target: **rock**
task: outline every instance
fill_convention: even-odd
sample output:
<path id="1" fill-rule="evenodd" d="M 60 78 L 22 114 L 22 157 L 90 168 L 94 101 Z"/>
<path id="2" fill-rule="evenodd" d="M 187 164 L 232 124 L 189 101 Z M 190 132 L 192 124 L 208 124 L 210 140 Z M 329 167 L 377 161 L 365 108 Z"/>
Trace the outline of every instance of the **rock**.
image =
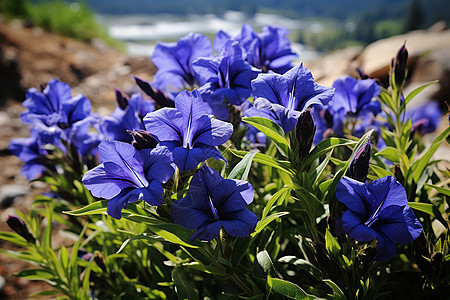
<path id="1" fill-rule="evenodd" d="M 323 85 L 327 86 L 331 86 L 334 81 L 339 77 L 349 74 L 357 77 L 356 68 L 355 59 L 360 55 L 363 50 L 363 47 L 356 46 L 338 50 L 329 54 L 315 61 L 305 64 L 311 71 L 316 82 Z"/>
<path id="2" fill-rule="evenodd" d="M 75 90 L 81 90 L 84 95 L 93 102 L 94 106 L 108 102 L 115 104 L 114 88 L 122 89 L 130 83 L 134 83 L 130 75 L 136 75 L 150 79 L 155 71 L 149 57 L 141 58 L 130 58 L 125 54 L 107 47 L 102 41 L 95 40 L 91 43 L 85 43 L 49 33 L 39 28 L 26 28 L 20 21 L 8 22 L 0 19 L 0 101 L 4 103 L 8 99 L 19 101 L 24 101 L 25 93 L 31 87 L 39 88 L 40 84 L 46 84 L 52 77 L 67 82 Z M 102 80 L 92 80 L 97 77 Z"/>
<path id="3" fill-rule="evenodd" d="M 410 66 L 422 55 L 430 51 L 442 49 L 449 51 L 450 47 L 450 30 L 440 31 L 433 31 L 419 30 L 404 34 L 380 40 L 373 43 L 366 47 L 359 59 L 361 67 L 370 77 L 383 78 L 388 77 L 391 60 L 396 54 L 399 48 L 406 42 L 406 47 L 409 54 L 408 65 Z"/>
<path id="4" fill-rule="evenodd" d="M 13 202 L 15 198 L 24 196 L 30 193 L 30 191 L 28 187 L 23 185 L 9 184 L 5 185 L 3 185 L 0 189 L 0 207 L 3 208 L 9 207 Z"/>
<path id="5" fill-rule="evenodd" d="M 5 288 L 6 281 L 4 277 L 2 276 L 0 276 L 0 291 L 3 290 L 4 286 Z"/>

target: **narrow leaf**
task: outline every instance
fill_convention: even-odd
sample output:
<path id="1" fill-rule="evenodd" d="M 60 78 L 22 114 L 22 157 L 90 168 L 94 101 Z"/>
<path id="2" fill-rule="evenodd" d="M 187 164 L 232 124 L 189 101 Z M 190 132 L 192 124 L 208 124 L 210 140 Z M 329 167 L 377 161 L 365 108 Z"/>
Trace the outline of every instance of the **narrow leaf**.
<path id="1" fill-rule="evenodd" d="M 254 236 L 260 232 L 262 230 L 269 224 L 273 221 L 285 215 L 289 214 L 289 212 L 279 212 L 274 214 L 273 214 L 263 219 L 258 222 L 254 232 L 253 231 L 252 236 Z"/>
<path id="2" fill-rule="evenodd" d="M 283 129 L 277 124 L 271 120 L 266 118 L 258 117 L 246 117 L 241 120 L 248 123 L 256 128 L 262 132 L 273 141 L 282 155 L 289 158 L 290 147 L 288 142 L 285 137 Z"/>
<path id="3" fill-rule="evenodd" d="M 178 298 L 178 299 L 183 300 L 187 299 L 192 300 L 199 299 L 198 294 L 194 289 L 189 281 L 180 268 L 174 268 L 172 271 L 172 280 L 174 281 Z"/>
<path id="4" fill-rule="evenodd" d="M 251 168 L 252 162 L 257 152 L 248 152 L 242 159 L 233 169 L 228 176 L 228 179 L 230 179 L 247 180 L 248 175 Z"/>

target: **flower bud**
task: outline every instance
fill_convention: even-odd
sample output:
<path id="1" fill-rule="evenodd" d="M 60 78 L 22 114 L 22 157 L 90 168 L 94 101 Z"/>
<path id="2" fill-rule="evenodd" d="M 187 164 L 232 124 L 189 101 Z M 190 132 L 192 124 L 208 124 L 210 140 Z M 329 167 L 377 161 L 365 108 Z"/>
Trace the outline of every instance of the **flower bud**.
<path id="1" fill-rule="evenodd" d="M 123 110 L 125 110 L 127 108 L 128 104 L 128 99 L 126 97 L 120 90 L 116 89 L 115 88 L 115 93 L 117 102 L 119 107 Z"/>
<path id="2" fill-rule="evenodd" d="M 27 226 L 24 221 L 20 218 L 15 216 L 8 216 L 7 221 L 6 221 L 9 227 L 26 240 L 31 243 L 35 243 L 35 239 L 29 231 Z"/>
<path id="3" fill-rule="evenodd" d="M 107 269 L 104 261 L 104 257 L 98 252 L 95 252 L 94 259 L 94 260 L 98 266 L 102 269 L 103 272 L 107 272 Z"/>
<path id="4" fill-rule="evenodd" d="M 146 81 L 136 76 L 134 76 L 135 81 L 136 83 L 142 91 L 154 100 L 161 107 L 174 107 L 174 101 L 173 101 L 167 97 L 164 93 L 158 90 L 154 90 L 148 81 Z"/>
<path id="5" fill-rule="evenodd" d="M 315 132 L 316 132 L 316 126 L 313 119 L 311 114 L 311 110 L 309 108 L 302 112 L 299 116 L 296 127 L 296 138 L 298 142 L 299 146 L 299 157 L 301 161 L 309 152 L 311 148 Z"/>
<path id="6" fill-rule="evenodd" d="M 350 163 L 350 165 L 347 171 L 346 176 L 361 182 L 365 182 L 368 174 L 369 166 L 369 162 L 371 154 L 371 145 L 369 141 L 359 149 L 355 154 Z"/>
<path id="7" fill-rule="evenodd" d="M 390 75 L 394 77 L 394 81 L 397 87 L 401 87 L 403 84 L 405 80 L 406 72 L 406 68 L 408 57 L 408 52 L 406 48 L 406 41 L 398 51 L 396 57 L 392 59 L 392 75 Z"/>
<path id="8" fill-rule="evenodd" d="M 154 137 L 144 130 L 139 130 L 135 131 L 129 131 L 135 140 L 131 144 L 138 150 L 155 148 L 156 147 L 158 143 Z"/>

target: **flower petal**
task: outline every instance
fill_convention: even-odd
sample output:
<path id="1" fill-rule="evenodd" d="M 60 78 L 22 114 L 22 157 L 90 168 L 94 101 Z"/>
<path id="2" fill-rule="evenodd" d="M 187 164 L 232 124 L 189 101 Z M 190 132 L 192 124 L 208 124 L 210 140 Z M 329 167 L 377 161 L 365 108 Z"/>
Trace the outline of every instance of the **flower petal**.
<path id="1" fill-rule="evenodd" d="M 183 138 L 182 134 L 183 122 L 183 116 L 177 109 L 173 108 L 163 108 L 153 112 L 149 113 L 145 116 L 143 120 L 145 125 L 146 131 L 156 138 L 159 142 L 166 141 L 178 141 L 182 142 Z"/>
<path id="2" fill-rule="evenodd" d="M 377 232 L 374 230 L 364 225 L 360 217 L 351 210 L 347 210 L 342 217 L 342 223 L 344 231 L 348 234 L 348 236 L 358 241 L 362 241 L 362 242 L 374 240 L 377 236 Z"/>
<path id="3" fill-rule="evenodd" d="M 222 225 L 227 233 L 233 236 L 240 237 L 247 237 L 255 230 L 258 220 L 257 216 L 252 212 L 245 208 L 231 213 L 230 213 L 225 216 L 226 220 L 222 220 Z"/>
<path id="4" fill-rule="evenodd" d="M 210 223 L 206 223 L 199 228 L 198 229 L 191 237 L 191 242 L 192 242 L 197 239 L 204 241 L 210 241 L 219 236 L 220 230 L 222 226 L 222 222 L 221 221 L 217 221 L 217 222 Z"/>
<path id="5" fill-rule="evenodd" d="M 367 218 L 372 211 L 366 206 L 367 201 L 371 200 L 371 196 L 365 184 L 361 182 L 355 180 L 348 177 L 343 177 L 337 184 L 336 192 L 336 196 L 337 200 L 344 204 L 350 210 L 357 214 L 361 219 Z"/>

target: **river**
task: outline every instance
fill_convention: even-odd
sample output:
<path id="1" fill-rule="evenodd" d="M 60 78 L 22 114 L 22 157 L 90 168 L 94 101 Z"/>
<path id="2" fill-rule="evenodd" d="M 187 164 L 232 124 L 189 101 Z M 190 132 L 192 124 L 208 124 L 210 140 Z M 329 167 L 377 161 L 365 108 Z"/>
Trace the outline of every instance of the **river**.
<path id="1" fill-rule="evenodd" d="M 246 14 L 236 11 L 228 11 L 222 16 L 217 16 L 212 14 L 204 15 L 189 15 L 182 17 L 171 15 L 98 15 L 97 18 L 107 28 L 110 35 L 114 38 L 124 41 L 127 51 L 130 56 L 151 56 L 153 50 L 157 42 L 161 41 L 166 42 L 175 41 L 181 37 L 191 32 L 201 33 L 207 35 L 213 41 L 215 35 L 219 30 L 223 30 L 233 35 L 237 34 L 241 29 L 242 25 L 247 23 L 251 25 L 259 32 L 264 25 L 272 25 L 287 28 L 290 32 L 288 36 L 291 40 L 292 44 L 292 48 L 299 56 L 299 60 L 304 61 L 311 61 L 318 57 L 319 53 L 301 44 L 294 42 L 297 40 L 299 31 L 306 30 L 318 32 L 322 30 L 323 25 L 316 21 L 306 21 L 290 19 L 279 15 L 258 13 L 249 18 Z"/>

